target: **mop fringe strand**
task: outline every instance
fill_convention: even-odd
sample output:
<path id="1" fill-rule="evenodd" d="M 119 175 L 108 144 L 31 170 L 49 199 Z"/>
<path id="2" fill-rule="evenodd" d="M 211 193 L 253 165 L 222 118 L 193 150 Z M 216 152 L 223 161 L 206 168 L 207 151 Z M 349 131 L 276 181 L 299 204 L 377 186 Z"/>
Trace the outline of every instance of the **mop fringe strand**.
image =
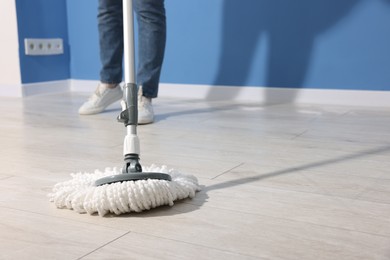
<path id="1" fill-rule="evenodd" d="M 96 186 L 94 184 L 96 180 L 111 175 L 122 174 L 121 169 L 115 168 L 106 168 L 104 172 L 97 170 L 93 173 L 76 173 L 71 174 L 72 179 L 67 181 L 61 182 L 54 185 L 52 192 L 48 195 L 51 202 L 53 202 L 57 208 L 64 208 L 71 209 L 79 213 L 86 213 L 93 214 L 97 213 L 101 216 L 111 213 L 118 215 L 125 213 L 138 212 L 151 209 L 159 206 L 166 205 L 173 206 L 174 201 L 186 198 L 193 198 L 196 192 L 201 190 L 197 178 L 192 175 L 187 175 L 180 173 L 174 169 L 170 169 L 166 166 L 157 167 L 156 165 L 144 168 L 144 172 L 159 172 L 169 174 L 172 179 L 171 181 L 151 179 L 145 180 L 127 181 Z"/>

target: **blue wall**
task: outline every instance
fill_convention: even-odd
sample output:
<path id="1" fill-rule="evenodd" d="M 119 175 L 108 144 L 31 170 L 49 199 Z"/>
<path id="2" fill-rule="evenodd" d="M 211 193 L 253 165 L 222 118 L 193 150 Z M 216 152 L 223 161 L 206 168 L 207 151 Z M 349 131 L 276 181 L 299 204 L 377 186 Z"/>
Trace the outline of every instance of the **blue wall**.
<path id="1" fill-rule="evenodd" d="M 19 51 L 22 83 L 28 83 L 67 79 L 70 77 L 69 60 L 68 34 L 66 6 L 66 0 L 16 0 L 17 19 L 19 39 Z M 64 42 L 64 54 L 60 55 L 46 56 L 26 56 L 24 48 L 24 38 L 63 38 Z"/>
<path id="2" fill-rule="evenodd" d="M 260 86 L 302 88 L 375 90 L 390 90 L 390 0 L 208 0 L 166 0 L 168 23 L 168 39 L 164 66 L 161 81 L 165 83 L 206 84 L 242 86 Z M 98 80 L 100 67 L 96 18 L 97 12 L 97 0 L 67 0 L 65 12 L 67 20 L 70 50 L 70 77 L 76 79 Z M 57 10 L 61 9 L 65 0 L 18 0 L 17 2 L 32 6 L 43 2 L 50 5 L 50 10 L 57 16 Z M 18 3 L 18 18 L 20 6 Z M 62 26 L 58 31 L 63 32 Z"/>
<path id="3" fill-rule="evenodd" d="M 77 79 L 98 80 L 99 78 L 100 63 L 99 54 L 98 38 L 97 19 L 98 0 L 67 0 L 68 28 L 69 41 L 71 48 L 71 58 L 70 63 L 71 77 Z"/>

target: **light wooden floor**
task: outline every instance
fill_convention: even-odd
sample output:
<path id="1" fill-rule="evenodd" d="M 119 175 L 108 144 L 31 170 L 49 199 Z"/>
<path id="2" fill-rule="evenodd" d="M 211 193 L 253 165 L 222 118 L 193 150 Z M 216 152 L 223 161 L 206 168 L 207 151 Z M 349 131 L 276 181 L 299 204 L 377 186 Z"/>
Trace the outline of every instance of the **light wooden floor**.
<path id="1" fill-rule="evenodd" d="M 102 218 L 55 208 L 46 197 L 55 183 L 69 179 L 72 172 L 87 171 L 122 165 L 122 144 L 126 128 L 114 120 L 119 112 L 117 103 L 106 113 L 93 116 L 78 116 L 78 106 L 87 98 L 86 94 L 69 93 L 24 98 L 0 98 L 1 132 L 0 211 L 0 259 L 276 259 L 390 259 L 390 110 L 353 107 L 287 105 L 267 106 L 231 102 L 207 102 L 200 100 L 183 100 L 160 98 L 155 101 L 156 120 L 155 124 L 139 127 L 142 165 L 163 164 L 197 176 L 203 189 L 194 199 L 177 202 L 174 207 L 162 207 L 144 213 Z"/>

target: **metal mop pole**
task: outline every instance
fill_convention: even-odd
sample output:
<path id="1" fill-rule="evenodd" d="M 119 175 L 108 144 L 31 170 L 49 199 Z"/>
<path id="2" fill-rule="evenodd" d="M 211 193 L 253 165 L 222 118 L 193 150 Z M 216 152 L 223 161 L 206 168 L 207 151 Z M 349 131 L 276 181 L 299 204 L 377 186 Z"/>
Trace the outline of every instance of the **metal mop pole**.
<path id="1" fill-rule="evenodd" d="M 124 72 L 125 79 L 125 83 L 129 83 L 136 84 L 135 77 L 135 58 L 134 35 L 134 27 L 133 8 L 131 0 L 123 0 L 123 25 L 124 47 L 124 67 L 126 68 Z"/>

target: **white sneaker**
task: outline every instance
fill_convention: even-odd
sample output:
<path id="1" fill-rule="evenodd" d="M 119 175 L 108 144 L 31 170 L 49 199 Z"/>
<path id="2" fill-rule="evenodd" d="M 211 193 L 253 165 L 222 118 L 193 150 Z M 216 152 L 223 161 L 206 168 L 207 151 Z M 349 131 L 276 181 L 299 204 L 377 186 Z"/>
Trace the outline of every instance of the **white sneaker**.
<path id="1" fill-rule="evenodd" d="M 145 97 L 141 94 L 143 94 L 142 90 L 142 86 L 140 86 L 138 92 L 138 124 L 148 124 L 153 122 L 154 120 L 154 113 L 152 105 L 152 99 L 150 98 Z"/>
<path id="2" fill-rule="evenodd" d="M 80 115 L 90 115 L 99 113 L 103 111 L 107 107 L 115 102 L 123 98 L 123 93 L 121 88 L 119 84 L 114 88 L 108 88 L 106 84 L 100 83 L 96 90 L 88 100 L 80 107 L 78 111 Z"/>

